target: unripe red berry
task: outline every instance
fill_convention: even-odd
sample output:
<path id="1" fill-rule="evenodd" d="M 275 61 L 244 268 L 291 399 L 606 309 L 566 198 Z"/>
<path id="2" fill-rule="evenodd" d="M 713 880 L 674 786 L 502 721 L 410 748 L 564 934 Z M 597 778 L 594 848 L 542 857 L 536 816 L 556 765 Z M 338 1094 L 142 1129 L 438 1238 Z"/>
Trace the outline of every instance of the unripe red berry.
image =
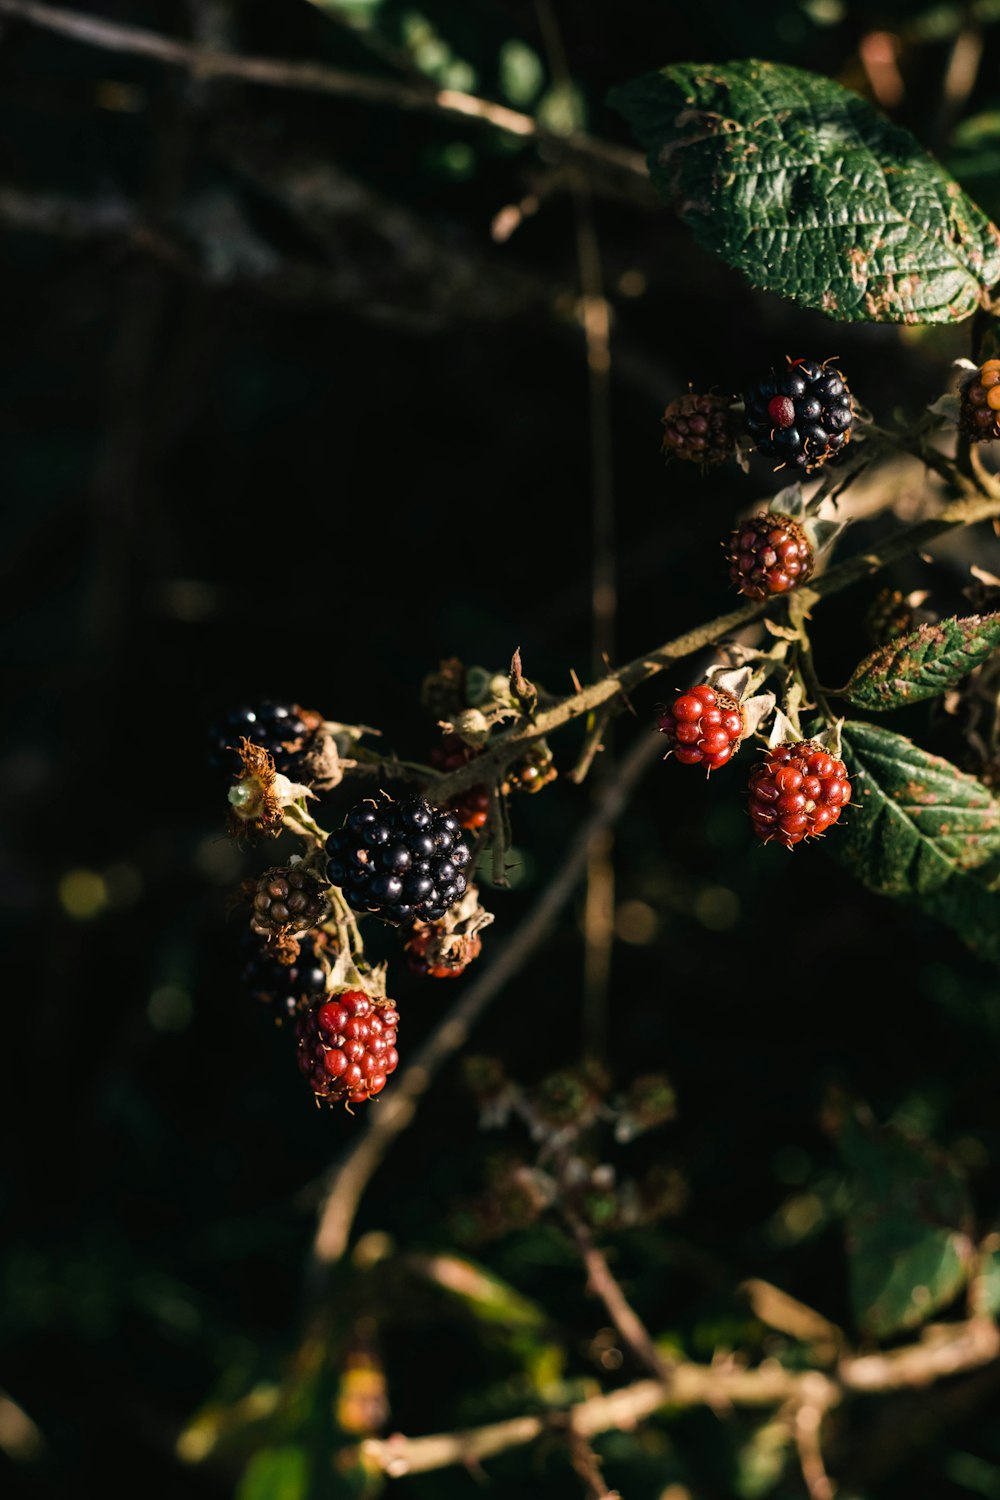
<path id="1" fill-rule="evenodd" d="M 850 801 L 851 789 L 845 764 L 813 741 L 775 746 L 751 771 L 749 811 L 755 832 L 765 843 L 775 839 L 790 848 L 805 838 L 819 836 L 839 818 L 842 809 Z"/>
<path id="2" fill-rule="evenodd" d="M 727 692 L 707 684 L 700 684 L 681 695 L 662 712 L 657 725 L 668 738 L 671 750 L 681 764 L 704 765 L 709 772 L 726 764 L 739 747 L 745 732 L 744 716 L 737 699 Z"/>
<path id="3" fill-rule="evenodd" d="M 399 1014 L 391 1002 L 352 989 L 341 991 L 330 999 L 313 1005 L 300 1013 L 296 1022 L 297 1053 L 299 1068 L 317 1099 L 329 1103 L 360 1103 L 380 1092 L 400 1061 L 395 1046 Z"/>
<path id="4" fill-rule="evenodd" d="M 786 593 L 805 582 L 813 571 L 813 550 L 808 538 L 799 522 L 779 512 L 764 512 L 744 520 L 732 533 L 727 554 L 731 581 L 745 597 L 760 600 Z"/>

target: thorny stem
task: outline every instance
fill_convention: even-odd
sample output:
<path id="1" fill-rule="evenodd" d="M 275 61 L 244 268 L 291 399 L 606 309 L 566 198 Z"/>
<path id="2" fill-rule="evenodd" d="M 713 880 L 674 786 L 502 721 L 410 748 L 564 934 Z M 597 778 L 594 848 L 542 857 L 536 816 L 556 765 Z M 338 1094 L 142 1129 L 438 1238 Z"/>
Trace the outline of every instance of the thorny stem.
<path id="1" fill-rule="evenodd" d="M 434 786 L 434 797 L 443 804 L 461 790 L 501 773 L 532 741 L 619 697 L 623 699 L 636 687 L 699 650 L 733 634 L 775 609 L 776 600 L 751 603 L 680 635 L 537 714 L 530 723 L 521 722 L 495 738 L 481 756 L 441 778 Z M 945 506 L 938 516 L 906 527 L 873 552 L 865 552 L 832 567 L 809 585 L 816 598 L 826 598 L 885 569 L 889 565 L 954 528 L 1000 515 L 1000 486 L 990 482 L 984 492 L 980 482 L 959 474 L 952 461 L 939 454 L 943 472 L 962 497 Z"/>

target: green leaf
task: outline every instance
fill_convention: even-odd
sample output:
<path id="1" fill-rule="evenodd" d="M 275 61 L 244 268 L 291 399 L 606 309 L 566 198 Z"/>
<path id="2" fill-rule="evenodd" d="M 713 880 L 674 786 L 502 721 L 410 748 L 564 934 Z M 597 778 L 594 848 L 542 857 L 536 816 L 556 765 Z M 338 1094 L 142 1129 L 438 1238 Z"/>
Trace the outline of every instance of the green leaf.
<path id="1" fill-rule="evenodd" d="M 981 957 L 1000 964 L 1000 804 L 978 780 L 913 744 L 909 739 L 873 725 L 852 720 L 843 727 L 843 753 L 852 781 L 852 802 L 831 839 L 831 849 L 870 890 L 916 904 L 926 913 L 948 924 Z"/>
<path id="2" fill-rule="evenodd" d="M 259 1449 L 249 1461 L 236 1489 L 237 1500 L 305 1500 L 308 1488 L 309 1476 L 307 1456 L 302 1447 L 284 1446 Z"/>
<path id="3" fill-rule="evenodd" d="M 978 1308 L 983 1314 L 994 1319 L 1000 1316 L 1000 1251 L 993 1249 L 981 1254 L 977 1271 L 978 1283 Z"/>
<path id="4" fill-rule="evenodd" d="M 648 155 L 652 182 L 692 228 L 699 242 L 745 273 L 751 283 L 845 321 L 946 322 L 967 317 L 987 301 L 987 289 L 1000 278 L 1000 232 L 906 130 L 892 124 L 857 95 L 823 76 L 768 62 L 748 60 L 715 65 L 677 64 L 614 89 L 608 101 L 625 116 Z"/>
<path id="5" fill-rule="evenodd" d="M 1000 804 L 977 779 L 962 772 L 941 757 L 929 754 L 905 737 L 867 723 L 849 721 L 843 729 L 844 757 L 851 777 L 853 814 L 847 821 L 848 837 L 837 839 L 842 855 L 869 888 L 886 895 L 919 897 L 938 891 L 957 875 L 981 866 L 1000 856 Z"/>
<path id="6" fill-rule="evenodd" d="M 941 694 L 990 656 L 1000 643 L 1000 613 L 982 617 L 950 618 L 933 625 L 929 624 L 876 650 L 859 664 L 841 695 L 855 706 L 871 711 L 888 711 Z"/>
<path id="7" fill-rule="evenodd" d="M 970 1235 L 972 1208 L 966 1185 L 952 1162 L 932 1147 L 906 1138 L 895 1132 L 866 1127 L 853 1114 L 845 1120 L 837 1141 L 849 1171 L 850 1205 L 845 1219 L 852 1309 L 861 1329 L 879 1338 L 917 1326 L 957 1296 L 972 1270 L 974 1250 Z"/>

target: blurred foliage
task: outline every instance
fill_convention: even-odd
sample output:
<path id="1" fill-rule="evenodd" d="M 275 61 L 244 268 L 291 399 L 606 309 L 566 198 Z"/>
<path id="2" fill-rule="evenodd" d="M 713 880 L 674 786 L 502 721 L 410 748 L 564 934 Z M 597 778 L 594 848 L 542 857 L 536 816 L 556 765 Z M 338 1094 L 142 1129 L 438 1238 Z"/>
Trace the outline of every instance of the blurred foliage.
<path id="1" fill-rule="evenodd" d="M 0 1477 L 5 1495 L 48 1498 L 136 1485 L 159 1497 L 471 1496 L 480 1480 L 460 1467 L 386 1482 L 357 1456 L 365 1432 L 431 1433 L 545 1409 L 641 1375 L 593 1295 L 566 1232 L 549 1212 L 459 1246 L 458 1223 L 525 1139 L 515 1123 L 485 1133 L 455 1060 L 365 1195 L 354 1250 L 320 1303 L 304 1273 L 321 1175 L 362 1122 L 315 1109 L 294 1068 L 291 1034 L 243 996 L 232 888 L 251 866 L 222 836 L 226 792 L 205 768 L 206 725 L 240 700 L 279 695 L 382 728 L 389 748 L 422 760 L 434 735 L 419 684 L 441 659 L 505 662 L 520 645 L 527 675 L 559 692 L 590 662 L 590 463 L 574 212 L 564 173 L 529 144 L 445 119 L 181 74 L 9 22 L 0 41 L 5 349 L 0 406 L 6 527 L 0 635 L 9 681 L 0 764 L 0 862 L 10 1031 L 1 1061 L 7 1144 L 0 1166 Z M 825 853 L 752 848 L 737 783 L 686 781 L 657 765 L 618 828 L 612 996 L 602 1064 L 625 1110 L 592 1161 L 626 1160 L 628 1180 L 683 1184 L 683 1212 L 599 1234 L 615 1273 L 662 1348 L 704 1362 L 740 1354 L 807 1369 L 812 1351 L 750 1312 L 742 1284 L 766 1279 L 861 1341 L 963 1314 L 965 1297 L 1000 1308 L 1000 1018 L 995 971 L 922 913 L 864 890 Z M 105 13 L 209 45 L 466 89 L 628 147 L 627 130 L 604 102 L 610 88 L 665 64 L 756 57 L 815 70 L 874 101 L 948 165 L 987 213 L 1000 210 L 995 128 L 1000 5 L 809 0 L 678 8 L 644 0 L 553 6 L 568 82 L 535 7 L 520 0 L 158 3 Z M 621 662 L 729 605 L 718 549 L 737 511 L 781 484 L 765 465 L 703 479 L 660 461 L 659 415 L 689 384 L 734 386 L 785 353 L 837 353 L 877 419 L 915 415 L 941 392 L 970 328 L 842 327 L 760 291 L 699 250 L 675 218 L 609 180 L 595 183 L 593 210 L 613 324 L 612 390 Z M 995 1365 L 951 1384 L 858 1402 L 832 1419 L 829 1448 L 846 1500 L 1000 1495 Z M 629 1500 L 802 1499 L 794 1435 L 779 1414 L 692 1408 L 596 1440 L 608 1483 Z M 526 1089 L 583 1054 L 581 903 L 483 1021 L 473 1045 Z M 496 896 L 482 961 L 500 951 L 586 815 L 589 793 L 564 777 L 516 806 L 517 882 Z M 581 1495 L 565 1444 L 550 1440 L 488 1461 L 493 1494 Z M 875 585 L 816 612 L 821 680 L 843 683 L 870 646 L 862 621 Z M 956 545 L 900 565 L 886 582 L 960 611 L 969 557 Z M 455 992 L 399 973 L 408 1047 L 415 1050 Z M 899 732 L 954 760 L 959 729 L 921 705 L 900 712 Z M 983 48 L 961 95 L 943 89 L 957 37 Z M 866 1121 L 831 1133 L 830 1099 L 867 1101 Z M 616 754 L 649 725 L 654 693 L 618 729 Z M 884 516 L 854 524 L 847 550 L 878 542 Z M 551 746 L 562 771 L 578 748 L 572 731 Z M 511 206 L 520 214 L 506 240 L 490 227 Z M 1000 572 L 996 543 L 982 541 L 981 566 Z"/>

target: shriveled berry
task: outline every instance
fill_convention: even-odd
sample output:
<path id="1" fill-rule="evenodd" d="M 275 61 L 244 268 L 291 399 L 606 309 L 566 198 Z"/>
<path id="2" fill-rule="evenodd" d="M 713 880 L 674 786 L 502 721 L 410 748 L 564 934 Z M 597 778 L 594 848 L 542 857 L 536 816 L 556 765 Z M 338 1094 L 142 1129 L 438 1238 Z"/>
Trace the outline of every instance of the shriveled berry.
<path id="1" fill-rule="evenodd" d="M 694 462 L 706 468 L 722 463 L 734 455 L 735 424 L 728 399 L 714 394 L 701 395 L 691 392 L 668 404 L 662 420 L 663 433 L 662 450 L 667 457 L 675 457 Z"/>
<path id="2" fill-rule="evenodd" d="M 835 823 L 852 796 L 846 765 L 814 742 L 803 741 L 793 744 L 782 744 L 771 749 L 764 760 L 756 764 L 751 771 L 749 809 L 755 832 L 765 843 L 775 839 L 790 848 L 805 838 L 818 836 Z"/>
<path id="3" fill-rule="evenodd" d="M 703 765 L 709 771 L 720 768 L 736 753 L 745 733 L 744 715 L 738 701 L 732 694 L 703 683 L 681 695 L 663 711 L 658 721 L 659 730 L 667 735 L 671 751 L 682 764 Z"/>
<path id="4" fill-rule="evenodd" d="M 342 990 L 327 1001 L 310 1006 L 299 1014 L 296 1024 L 297 1057 L 300 1070 L 318 1100 L 327 1103 L 361 1103 L 385 1088 L 387 1078 L 398 1066 L 398 1053 L 395 1046 L 399 1016 L 391 1001 L 369 996 L 360 990 Z"/>
<path id="5" fill-rule="evenodd" d="M 404 945 L 410 971 L 423 977 L 444 978 L 459 977 L 481 952 L 481 938 L 477 932 L 461 935 L 455 932 L 449 933 L 443 925 L 437 923 L 415 924 L 412 935 Z"/>
<path id="6" fill-rule="evenodd" d="M 756 601 L 787 593 L 807 580 L 813 569 L 813 551 L 807 535 L 799 522 L 779 512 L 763 512 L 740 523 L 731 534 L 727 555 L 731 581 L 741 594 Z"/>
<path id="7" fill-rule="evenodd" d="M 744 391 L 744 423 L 759 453 L 774 457 L 805 472 L 811 472 L 841 451 L 849 440 L 854 416 L 851 394 L 842 372 L 830 359 L 823 364 L 808 360 L 795 360 L 780 372 L 771 371 Z"/>

